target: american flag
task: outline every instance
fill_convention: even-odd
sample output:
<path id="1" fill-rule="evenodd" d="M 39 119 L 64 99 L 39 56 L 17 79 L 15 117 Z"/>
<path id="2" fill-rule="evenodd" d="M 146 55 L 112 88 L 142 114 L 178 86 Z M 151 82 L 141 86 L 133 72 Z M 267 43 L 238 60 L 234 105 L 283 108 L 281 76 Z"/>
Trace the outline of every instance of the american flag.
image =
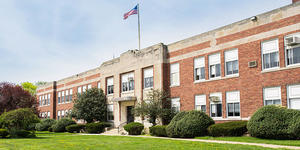
<path id="1" fill-rule="evenodd" d="M 138 12 L 138 5 L 136 5 L 133 9 L 128 12 L 124 14 L 124 18 L 123 19 L 125 20 L 131 15 L 137 14 Z"/>

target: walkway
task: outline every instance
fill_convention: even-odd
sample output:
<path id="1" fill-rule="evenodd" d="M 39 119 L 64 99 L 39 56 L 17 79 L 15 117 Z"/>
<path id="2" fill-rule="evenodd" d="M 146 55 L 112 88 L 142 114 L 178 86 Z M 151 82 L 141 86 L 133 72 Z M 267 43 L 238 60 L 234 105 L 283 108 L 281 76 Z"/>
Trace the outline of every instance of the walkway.
<path id="1" fill-rule="evenodd" d="M 172 140 L 189 141 L 201 142 L 212 143 L 229 144 L 237 144 L 246 145 L 257 146 L 269 148 L 276 148 L 291 149 L 295 149 L 300 150 L 300 147 L 294 146 L 276 145 L 271 144 L 255 143 L 239 142 L 229 141 L 211 140 L 195 139 L 177 138 L 160 137 L 150 136 L 138 136 L 126 135 L 108 134 L 80 134 L 83 135 L 96 135 L 113 136 L 126 136 L 140 138 L 152 138 L 167 139 Z"/>

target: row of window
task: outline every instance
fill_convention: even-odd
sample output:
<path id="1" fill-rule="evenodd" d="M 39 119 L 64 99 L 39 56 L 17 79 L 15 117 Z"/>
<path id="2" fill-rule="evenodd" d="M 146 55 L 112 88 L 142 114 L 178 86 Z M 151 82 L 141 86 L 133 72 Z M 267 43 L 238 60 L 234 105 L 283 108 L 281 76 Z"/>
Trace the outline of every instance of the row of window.
<path id="1" fill-rule="evenodd" d="M 262 59 L 262 66 L 263 70 L 274 68 L 279 68 L 279 46 L 278 39 L 271 40 L 265 41 L 261 43 Z M 225 68 L 225 75 L 228 76 L 233 75 L 237 75 L 239 72 L 238 49 L 234 49 L 232 50 L 228 50 L 224 52 Z M 221 77 L 221 62 L 220 53 L 216 53 L 208 56 L 208 63 L 209 79 L 217 78 Z M 287 66 L 296 64 L 300 64 L 300 44 L 292 46 L 285 46 L 286 62 Z M 196 81 L 205 80 L 206 78 L 205 59 L 205 55 L 194 59 L 194 80 Z M 171 86 L 176 86 L 180 85 L 180 68 L 179 63 L 175 63 L 170 65 L 170 80 Z M 298 32 L 299 36 L 300 39 L 300 35 Z"/>
<path id="2" fill-rule="evenodd" d="M 71 114 L 72 110 L 59 110 L 57 113 L 57 118 L 58 120 L 63 118 L 68 117 L 69 114 Z"/>
<path id="3" fill-rule="evenodd" d="M 39 96 L 39 106 L 49 106 L 50 104 L 51 98 L 51 94 L 45 94 L 47 95 L 43 95 Z"/>
<path id="4" fill-rule="evenodd" d="M 230 117 L 240 117 L 240 92 L 238 91 L 229 91 L 231 92 L 226 92 L 226 106 L 227 116 Z M 269 87 L 263 89 L 264 95 L 264 105 L 270 105 L 277 104 L 281 105 L 281 87 Z M 288 100 L 288 108 L 292 109 L 296 109 L 300 110 L 300 84 L 298 85 L 289 85 L 287 88 L 288 94 L 287 92 Z M 209 97 L 210 103 L 210 116 L 213 117 L 222 117 L 222 93 L 220 92 L 218 93 L 211 93 Z M 204 112 L 206 112 L 206 95 L 196 95 L 195 98 L 195 108 L 196 110 L 200 110 Z M 172 109 L 177 110 L 175 111 L 180 111 L 180 98 L 173 98 L 172 97 L 171 102 Z"/>
<path id="5" fill-rule="evenodd" d="M 50 112 L 49 111 L 47 112 L 41 112 L 39 115 L 40 118 L 50 118 Z"/>
<path id="6" fill-rule="evenodd" d="M 129 72 L 131 73 L 126 73 L 121 75 L 121 90 L 122 92 L 133 91 L 135 86 L 134 85 L 134 72 Z M 143 85 L 144 89 L 151 88 L 153 87 L 153 67 L 149 67 L 151 68 L 147 68 L 143 69 Z M 112 77 L 110 77 L 106 79 L 106 82 L 107 94 L 113 94 L 114 92 L 114 78 Z"/>
<path id="7" fill-rule="evenodd" d="M 68 103 L 72 102 L 73 89 L 72 91 L 72 89 L 68 89 L 70 90 L 60 91 L 58 93 L 58 104 Z"/>

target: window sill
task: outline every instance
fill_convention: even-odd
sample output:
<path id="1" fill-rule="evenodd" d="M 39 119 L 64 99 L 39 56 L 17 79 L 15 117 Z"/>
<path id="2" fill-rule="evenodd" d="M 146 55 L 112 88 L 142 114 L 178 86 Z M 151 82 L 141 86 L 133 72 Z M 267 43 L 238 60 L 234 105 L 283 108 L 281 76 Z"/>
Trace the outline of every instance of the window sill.
<path id="1" fill-rule="evenodd" d="M 175 87 L 179 87 L 181 85 L 171 85 L 170 88 Z"/>
<path id="2" fill-rule="evenodd" d="M 280 71 L 289 69 L 300 68 L 300 64 L 292 64 L 294 65 L 290 65 L 285 67 L 279 68 L 280 67 L 265 70 L 261 71 L 261 73 L 266 73 Z"/>
<path id="3" fill-rule="evenodd" d="M 142 89 L 145 91 L 152 90 L 153 88 L 154 87 L 150 87 Z"/>
<path id="4" fill-rule="evenodd" d="M 108 94 L 105 96 L 112 97 L 113 96 L 113 92 L 112 94 Z"/>
<path id="5" fill-rule="evenodd" d="M 212 116 L 213 120 L 218 121 L 231 121 L 244 120 L 248 120 L 251 118 L 247 118 L 235 117 L 231 117 L 225 118 L 217 117 L 213 117 Z"/>
<path id="6" fill-rule="evenodd" d="M 239 76 L 239 74 L 235 75 L 237 74 L 223 77 L 215 78 L 207 80 L 202 80 L 194 81 L 195 84 L 198 83 L 208 82 L 213 81 L 221 80 L 233 78 L 238 78 Z"/>
<path id="7" fill-rule="evenodd" d="M 129 90 L 131 91 L 126 91 L 120 93 L 123 94 L 134 93 L 134 90 Z"/>

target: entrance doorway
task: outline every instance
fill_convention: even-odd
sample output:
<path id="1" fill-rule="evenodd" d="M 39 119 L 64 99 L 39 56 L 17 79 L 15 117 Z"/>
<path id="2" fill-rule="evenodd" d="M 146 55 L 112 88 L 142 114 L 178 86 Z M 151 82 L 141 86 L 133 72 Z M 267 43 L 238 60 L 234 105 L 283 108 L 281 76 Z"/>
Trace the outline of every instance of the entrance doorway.
<path id="1" fill-rule="evenodd" d="M 134 116 L 132 112 L 133 106 L 127 106 L 127 123 L 134 122 Z"/>

